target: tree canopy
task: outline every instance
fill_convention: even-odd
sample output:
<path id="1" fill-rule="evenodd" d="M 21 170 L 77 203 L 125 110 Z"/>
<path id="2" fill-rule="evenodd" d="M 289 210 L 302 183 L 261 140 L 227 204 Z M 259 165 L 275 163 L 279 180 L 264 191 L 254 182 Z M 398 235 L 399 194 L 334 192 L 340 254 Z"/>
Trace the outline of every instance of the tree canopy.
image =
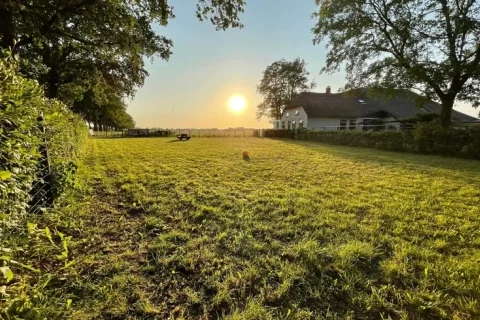
<path id="1" fill-rule="evenodd" d="M 135 123 L 132 117 L 126 112 L 127 106 L 121 96 L 118 96 L 113 90 L 105 89 L 108 91 L 95 92 L 96 88 L 92 88 L 83 94 L 82 99 L 74 102 L 71 108 L 73 112 L 80 114 L 89 124 L 93 124 L 93 129 L 96 131 L 101 131 L 109 129 L 125 129 L 135 127 Z"/>
<path id="2" fill-rule="evenodd" d="M 346 65 L 348 88 L 370 87 L 386 89 L 399 88 L 422 92 L 427 98 L 440 101 L 442 105 L 441 117 L 442 125 L 449 126 L 451 119 L 451 112 L 455 101 L 466 101 L 476 106 L 480 105 L 480 3 L 474 0 L 315 0 L 320 9 L 313 15 L 319 20 L 313 30 L 315 37 L 313 42 L 327 41 L 327 62 L 322 72 L 334 72 Z"/>
<path id="3" fill-rule="evenodd" d="M 167 26 L 169 19 L 174 18 L 173 9 L 167 0 L 37 0 L 33 1 L 19 0 L 4 0 L 0 9 L 0 49 L 10 49 L 23 63 L 20 70 L 26 76 L 37 80 L 44 86 L 47 97 L 60 99 L 69 105 L 84 99 L 83 94 L 99 92 L 106 87 L 119 97 L 133 96 L 137 88 L 142 86 L 148 74 L 144 67 L 145 59 L 157 57 L 168 59 L 172 53 L 173 41 L 154 32 L 153 25 Z M 197 0 L 196 16 L 201 20 L 210 20 L 219 31 L 232 27 L 242 27 L 239 18 L 245 4 L 243 0 Z"/>
<path id="4" fill-rule="evenodd" d="M 263 100 L 257 107 L 257 120 L 265 116 L 272 120 L 276 120 L 280 119 L 284 108 L 301 92 L 315 87 L 315 82 L 309 82 L 309 73 L 306 68 L 306 62 L 302 59 L 298 58 L 293 61 L 282 60 L 274 62 L 263 71 L 263 76 L 260 83 L 257 87 L 257 92 L 262 96 Z"/>

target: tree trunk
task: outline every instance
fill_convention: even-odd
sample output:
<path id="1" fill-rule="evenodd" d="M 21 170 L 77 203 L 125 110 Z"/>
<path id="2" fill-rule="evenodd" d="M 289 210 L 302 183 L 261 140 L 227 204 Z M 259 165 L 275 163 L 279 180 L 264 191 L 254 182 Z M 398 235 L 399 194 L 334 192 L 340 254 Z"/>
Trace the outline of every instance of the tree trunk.
<path id="1" fill-rule="evenodd" d="M 57 98 L 58 96 L 59 86 L 60 78 L 59 80 L 59 75 L 56 69 L 55 68 L 51 68 L 48 73 L 48 77 L 46 95 L 49 98 Z"/>
<path id="2" fill-rule="evenodd" d="M 442 110 L 441 108 L 440 118 L 442 127 L 449 127 L 451 124 L 451 119 L 452 111 L 455 99 L 455 97 L 449 96 L 447 96 L 441 100 L 442 104 L 441 103 Z"/>
<path id="3" fill-rule="evenodd" d="M 7 8 L 6 5 L 1 5 L 0 8 L 0 49 L 13 49 L 15 41 L 15 30 L 13 22 L 13 17 L 12 13 L 11 8 Z"/>

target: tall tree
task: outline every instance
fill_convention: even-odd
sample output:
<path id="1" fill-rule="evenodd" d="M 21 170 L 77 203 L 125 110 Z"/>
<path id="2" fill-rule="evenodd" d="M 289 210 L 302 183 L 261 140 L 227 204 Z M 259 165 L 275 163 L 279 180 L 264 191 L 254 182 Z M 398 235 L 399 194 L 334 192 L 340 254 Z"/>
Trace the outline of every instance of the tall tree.
<path id="1" fill-rule="evenodd" d="M 257 120 L 265 116 L 272 120 L 276 120 L 280 119 L 284 108 L 301 92 L 315 87 L 315 81 L 309 82 L 309 73 L 306 68 L 306 62 L 302 59 L 298 58 L 293 61 L 288 61 L 283 59 L 275 62 L 268 66 L 263 72 L 263 76 L 260 83 L 257 87 L 257 92 L 262 96 L 263 100 L 257 107 Z"/>
<path id="2" fill-rule="evenodd" d="M 47 97 L 66 99 L 82 97 L 80 93 L 90 89 L 89 79 L 101 75 L 111 88 L 115 88 L 123 94 L 133 95 L 136 88 L 142 85 L 147 73 L 144 67 L 144 58 L 158 56 L 163 59 L 169 58 L 173 44 L 171 40 L 155 33 L 152 27 L 155 23 L 164 26 L 174 17 L 172 9 L 167 0 L 3 0 L 0 8 L 0 48 L 10 49 L 18 56 L 26 60 L 28 64 L 21 71 L 28 76 L 37 79 L 45 85 Z M 244 0 L 197 0 L 197 17 L 202 20 L 207 18 L 219 29 L 242 26 L 239 21 L 239 15 L 243 10 Z"/>
<path id="3" fill-rule="evenodd" d="M 107 87 L 98 86 L 88 90 L 83 96 L 81 100 L 75 101 L 72 106 L 73 111 L 83 116 L 83 118 L 94 126 L 94 131 L 103 131 L 109 129 L 123 129 L 135 127 L 134 119 L 126 112 L 127 106 L 121 96 L 117 95 L 111 88 Z"/>
<path id="4" fill-rule="evenodd" d="M 320 9 L 314 14 L 318 20 L 313 30 L 315 44 L 327 39 L 327 62 L 322 72 L 334 72 L 345 64 L 347 73 L 347 88 L 356 88 L 368 86 L 387 89 L 398 88 L 420 91 L 428 98 L 442 102 L 441 121 L 443 126 L 450 126 L 453 105 L 456 100 L 469 102 L 476 106 L 480 105 L 480 1 L 474 0 L 315 0 Z"/>

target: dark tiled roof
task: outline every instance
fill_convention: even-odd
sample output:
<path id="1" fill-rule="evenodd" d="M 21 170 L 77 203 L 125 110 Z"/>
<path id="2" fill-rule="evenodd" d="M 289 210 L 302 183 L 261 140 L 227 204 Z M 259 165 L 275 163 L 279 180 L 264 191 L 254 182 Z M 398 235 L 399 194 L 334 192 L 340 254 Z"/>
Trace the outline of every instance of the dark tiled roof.
<path id="1" fill-rule="evenodd" d="M 390 114 L 397 119 L 402 119 L 414 117 L 419 113 L 439 113 L 441 109 L 440 104 L 433 102 L 424 103 L 420 109 L 413 99 L 409 99 L 404 92 L 399 91 L 398 95 L 392 99 L 386 100 L 379 98 L 373 98 L 367 97 L 365 90 L 355 96 L 343 93 L 318 93 L 306 92 L 302 93 L 288 105 L 285 109 L 286 110 L 301 106 L 309 117 L 340 118 L 359 118 L 382 111 Z M 480 120 L 457 111 L 452 110 L 452 121 L 478 121 Z"/>

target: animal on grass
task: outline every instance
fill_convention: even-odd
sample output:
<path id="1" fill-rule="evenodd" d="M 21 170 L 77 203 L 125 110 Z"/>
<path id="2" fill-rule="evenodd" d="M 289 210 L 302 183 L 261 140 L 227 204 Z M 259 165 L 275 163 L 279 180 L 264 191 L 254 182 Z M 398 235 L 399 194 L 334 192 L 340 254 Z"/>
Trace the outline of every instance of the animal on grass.
<path id="1" fill-rule="evenodd" d="M 243 160 L 248 161 L 250 161 L 249 152 L 245 150 L 244 152 L 243 150 L 242 157 L 243 155 Z"/>

